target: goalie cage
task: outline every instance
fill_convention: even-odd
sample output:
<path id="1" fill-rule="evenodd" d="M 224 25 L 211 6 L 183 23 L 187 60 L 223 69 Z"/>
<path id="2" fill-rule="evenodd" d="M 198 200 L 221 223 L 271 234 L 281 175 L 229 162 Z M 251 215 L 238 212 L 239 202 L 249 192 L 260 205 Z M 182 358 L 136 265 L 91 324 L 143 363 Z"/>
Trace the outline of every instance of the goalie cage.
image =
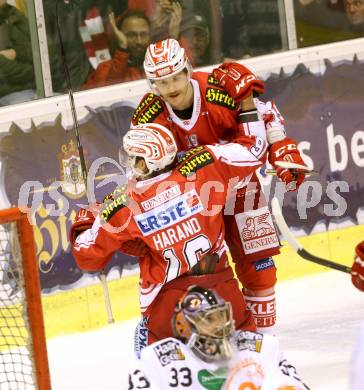
<path id="1" fill-rule="evenodd" d="M 27 219 L 27 215 L 23 213 L 17 207 L 4 210 L 0 210 L 0 390 L 51 390 L 42 310 L 39 275 L 39 271 L 35 254 L 35 247 L 33 230 Z"/>

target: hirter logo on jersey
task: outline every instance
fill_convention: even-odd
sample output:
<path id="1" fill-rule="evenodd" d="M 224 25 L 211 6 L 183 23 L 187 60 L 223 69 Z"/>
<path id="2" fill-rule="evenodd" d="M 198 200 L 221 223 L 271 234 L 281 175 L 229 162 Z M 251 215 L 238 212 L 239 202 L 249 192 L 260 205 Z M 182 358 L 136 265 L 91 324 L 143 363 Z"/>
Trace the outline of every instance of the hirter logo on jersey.
<path id="1" fill-rule="evenodd" d="M 214 159 L 212 155 L 208 150 L 205 150 L 187 159 L 184 159 L 184 163 L 177 168 L 178 170 L 183 176 L 188 177 L 190 174 L 195 173 L 200 169 L 214 162 Z"/>
<path id="2" fill-rule="evenodd" d="M 185 357 L 182 351 L 178 342 L 173 340 L 167 340 L 167 341 L 159 343 L 156 347 L 152 347 L 157 356 L 162 366 L 166 366 L 167 365 L 172 361 L 185 360 Z"/>
<path id="3" fill-rule="evenodd" d="M 138 125 L 153 122 L 154 120 L 163 110 L 162 102 L 158 96 L 153 94 L 148 94 L 145 99 L 141 102 L 135 111 L 133 115 L 133 123 Z"/>
<path id="4" fill-rule="evenodd" d="M 161 230 L 187 219 L 203 210 L 203 205 L 195 189 L 190 191 L 164 203 L 161 205 L 145 213 L 135 216 L 134 219 L 138 227 L 144 236 L 147 236 Z"/>
<path id="5" fill-rule="evenodd" d="M 266 206 L 256 210 L 249 211 L 244 213 L 236 214 L 235 217 L 239 230 L 241 239 L 244 249 L 245 254 L 250 254 L 278 246 L 278 238 L 275 231 L 272 219 L 267 206 Z"/>
<path id="6" fill-rule="evenodd" d="M 236 108 L 236 104 L 233 98 L 226 92 L 222 90 L 213 88 L 207 88 L 205 96 L 206 100 L 210 103 L 217 104 L 228 108 L 229 109 L 233 110 Z"/>

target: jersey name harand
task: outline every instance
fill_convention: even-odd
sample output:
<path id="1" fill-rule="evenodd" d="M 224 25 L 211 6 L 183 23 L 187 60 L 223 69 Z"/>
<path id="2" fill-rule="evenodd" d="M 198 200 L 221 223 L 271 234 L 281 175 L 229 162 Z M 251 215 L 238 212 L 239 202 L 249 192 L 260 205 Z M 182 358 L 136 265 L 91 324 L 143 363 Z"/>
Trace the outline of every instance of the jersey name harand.
<path id="1" fill-rule="evenodd" d="M 155 247 L 159 250 L 165 249 L 166 248 L 172 246 L 182 240 L 185 240 L 190 237 L 202 230 L 197 218 L 192 218 L 175 226 L 152 236 L 154 243 Z"/>

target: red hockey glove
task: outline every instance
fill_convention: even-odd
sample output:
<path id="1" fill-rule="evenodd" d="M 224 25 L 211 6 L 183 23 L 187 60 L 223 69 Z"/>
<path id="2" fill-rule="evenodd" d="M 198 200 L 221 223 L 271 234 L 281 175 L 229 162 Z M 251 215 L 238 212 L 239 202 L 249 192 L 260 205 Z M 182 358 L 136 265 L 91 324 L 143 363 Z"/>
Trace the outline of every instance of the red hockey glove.
<path id="1" fill-rule="evenodd" d="M 284 138 L 284 139 L 275 143 L 270 146 L 268 160 L 276 170 L 276 173 L 280 180 L 284 182 L 288 191 L 296 191 L 305 179 L 305 173 L 307 170 L 304 162 L 297 147 L 297 142 L 289 138 Z M 281 167 L 276 162 L 283 162 L 297 164 L 304 168 L 301 170 L 296 168 L 292 169 Z"/>
<path id="2" fill-rule="evenodd" d="M 239 103 L 251 95 L 254 91 L 260 94 L 264 92 L 264 83 L 256 78 L 256 76 L 248 69 L 244 66 L 238 63 L 228 62 L 230 63 L 224 63 L 213 70 L 213 75 L 218 81 L 220 86 L 223 87 L 234 100 Z"/>
<path id="3" fill-rule="evenodd" d="M 74 221 L 70 229 L 69 237 L 72 245 L 73 245 L 78 235 L 84 231 L 92 227 L 95 217 L 98 213 L 101 205 L 97 202 L 96 204 L 90 205 L 87 209 L 81 208 L 77 213 Z"/>
<path id="4" fill-rule="evenodd" d="M 364 241 L 357 245 L 356 250 L 356 257 L 353 264 L 351 274 L 352 278 L 352 282 L 356 288 L 360 289 L 359 290 L 364 292 Z"/>
<path id="5" fill-rule="evenodd" d="M 140 257 L 146 255 L 149 251 L 148 247 L 146 245 L 142 239 L 138 238 L 136 239 L 127 241 L 122 243 L 120 250 L 125 254 L 136 257 Z"/>

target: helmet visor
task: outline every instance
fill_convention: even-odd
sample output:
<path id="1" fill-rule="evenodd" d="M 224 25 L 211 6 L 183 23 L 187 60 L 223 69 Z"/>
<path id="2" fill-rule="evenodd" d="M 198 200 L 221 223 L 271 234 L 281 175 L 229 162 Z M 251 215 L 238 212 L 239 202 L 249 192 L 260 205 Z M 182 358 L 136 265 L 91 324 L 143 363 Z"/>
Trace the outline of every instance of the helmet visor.
<path id="1" fill-rule="evenodd" d="M 232 317 L 232 311 L 230 302 L 226 302 L 222 305 L 216 305 L 209 308 L 209 310 L 200 311 L 196 313 L 192 316 L 187 314 L 187 316 L 190 322 L 195 326 L 197 334 L 204 336 L 212 337 L 217 338 L 228 338 L 232 333 L 233 326 Z"/>

